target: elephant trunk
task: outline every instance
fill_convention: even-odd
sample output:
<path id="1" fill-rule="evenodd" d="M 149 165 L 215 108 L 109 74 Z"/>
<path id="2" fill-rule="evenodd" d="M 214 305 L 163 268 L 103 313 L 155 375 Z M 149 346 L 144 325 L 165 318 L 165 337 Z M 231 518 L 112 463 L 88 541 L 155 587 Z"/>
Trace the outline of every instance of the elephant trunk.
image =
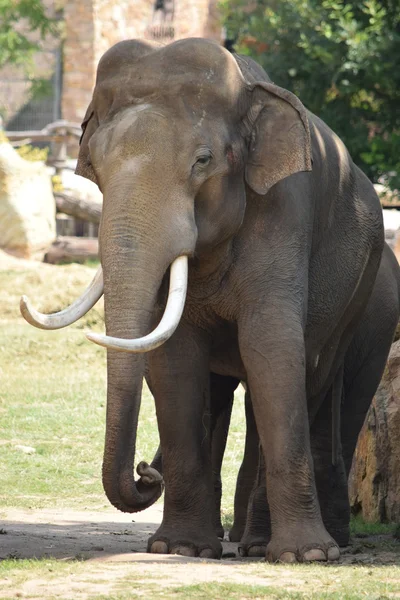
<path id="1" fill-rule="evenodd" d="M 162 476 L 154 469 L 145 463 L 139 463 L 137 470 L 140 477 L 136 482 L 133 474 L 138 418 L 140 406 L 145 360 L 144 355 L 126 353 L 107 349 L 107 406 L 105 446 L 103 464 L 103 486 L 109 501 L 120 510 L 127 512 L 136 512 L 144 509 L 153 504 L 161 495 L 163 488 Z M 118 269 L 113 269 L 107 258 L 102 258 L 105 283 L 105 310 L 107 334 L 121 339 L 141 336 L 149 331 L 160 285 L 162 280 L 162 273 L 157 279 L 154 275 L 145 277 L 139 275 L 141 270 L 138 264 L 134 265 L 125 260 L 119 260 Z"/>
<path id="2" fill-rule="evenodd" d="M 120 353 L 108 349 L 107 363 L 108 369 L 108 392 L 105 446 L 102 475 L 104 489 L 109 500 L 115 507 L 124 512 L 138 512 L 152 505 L 161 496 L 163 489 L 163 480 L 161 475 L 153 468 L 144 463 L 139 463 L 137 471 L 141 478 L 135 481 L 133 470 L 139 409 L 142 390 L 143 357 Z"/>
<path id="3" fill-rule="evenodd" d="M 177 235 L 171 222 L 148 209 L 138 210 L 142 199 L 135 197 L 123 211 L 119 204 L 117 194 L 113 194 L 113 204 L 105 199 L 100 234 L 100 249 L 104 280 L 105 320 L 107 338 L 116 338 L 124 342 L 148 335 L 154 325 L 159 299 L 160 287 L 169 268 L 179 256 L 189 254 L 195 246 L 197 232 L 193 218 L 186 219 L 183 234 Z M 139 478 L 136 482 L 133 473 L 138 419 L 145 368 L 145 354 L 126 352 L 107 346 L 107 405 L 105 445 L 103 465 L 103 485 L 107 496 L 112 504 L 124 512 L 137 512 L 153 504 L 164 490 L 162 477 L 155 468 L 144 463 L 138 465 Z M 135 215 L 129 210 L 132 205 L 136 210 Z M 154 212 L 160 206 L 155 204 Z"/>

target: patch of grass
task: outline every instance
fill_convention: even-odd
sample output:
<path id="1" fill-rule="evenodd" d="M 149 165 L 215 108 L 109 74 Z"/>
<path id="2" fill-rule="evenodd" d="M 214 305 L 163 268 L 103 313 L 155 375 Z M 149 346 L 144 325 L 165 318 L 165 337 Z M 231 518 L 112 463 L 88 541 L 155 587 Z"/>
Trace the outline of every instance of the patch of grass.
<path id="1" fill-rule="evenodd" d="M 51 559 L 37 560 L 6 560 L 0 563 L 0 574 L 1 598 L 14 598 L 17 590 L 25 597 L 46 599 L 75 597 L 72 591 L 85 592 L 85 597 L 95 600 L 129 600 L 133 598 L 149 598 L 156 600 L 163 598 L 226 600 L 254 600 L 263 598 L 297 600 L 382 600 L 397 598 L 400 587 L 400 567 L 328 565 L 271 565 L 263 562 L 251 563 L 239 563 L 234 566 L 222 563 L 205 563 L 200 560 L 197 564 L 127 563 L 99 563 L 95 561 L 58 561 Z M 183 586 L 182 581 L 188 581 L 188 570 L 194 582 Z M 36 588 L 30 582 L 36 583 Z"/>
<path id="2" fill-rule="evenodd" d="M 55 266 L 38 263 L 34 263 L 28 268 L 24 268 L 0 270 L 0 323 L 9 321 L 25 323 L 21 317 L 19 309 L 20 298 L 23 294 L 27 295 L 37 309 L 43 312 L 55 312 L 60 310 L 76 299 L 90 282 L 95 273 L 95 269 L 75 264 Z M 97 326 L 100 330 L 104 325 L 104 312 L 102 298 L 91 311 L 70 328 L 72 329 Z"/>
<path id="3" fill-rule="evenodd" d="M 98 268 L 100 264 L 100 261 L 97 259 L 88 259 L 84 261 L 83 265 L 87 267 L 94 268 Z"/>
<path id="4" fill-rule="evenodd" d="M 370 523 L 364 521 L 361 515 L 352 516 L 350 523 L 350 531 L 352 536 L 364 536 L 389 534 L 394 532 L 396 525 L 388 523 Z"/>
<path id="5" fill-rule="evenodd" d="M 27 324 L 19 314 L 19 299 L 22 294 L 28 295 L 36 307 L 45 312 L 60 310 L 77 297 L 93 277 L 94 270 L 77 265 L 57 266 L 40 265 L 32 269 L 0 271 L 0 303 L 2 310 L 0 317 L 0 415 L 2 426 L 0 445 L 0 502 L 4 507 L 39 508 L 59 506 L 90 507 L 109 506 L 101 485 L 101 468 L 104 440 L 106 400 L 106 351 L 85 339 L 83 328 L 92 327 L 103 330 L 103 307 L 93 309 L 75 325 L 58 331 L 41 331 Z M 243 452 L 244 439 L 243 420 L 243 403 L 240 395 L 233 412 L 231 430 L 223 469 L 224 491 L 223 508 L 232 508 L 237 473 Z M 135 464 L 142 460 L 151 461 L 158 445 L 158 432 L 153 399 L 145 386 L 142 401 Z M 28 453 L 23 447 L 32 448 L 32 453 Z"/>
<path id="6" fill-rule="evenodd" d="M 370 598 L 376 600 L 375 592 L 371 595 L 365 592 L 354 592 L 350 591 L 342 592 L 304 592 L 288 591 L 275 586 L 252 585 L 238 584 L 221 584 L 213 582 L 211 583 L 184 586 L 171 590 L 169 597 L 182 599 L 186 598 L 201 599 L 207 600 L 211 598 L 215 600 L 250 600 L 268 599 L 273 600 L 362 600 Z M 115 600 L 125 600 L 127 597 L 121 599 L 116 596 Z M 379 597 L 383 600 L 383 596 Z"/>

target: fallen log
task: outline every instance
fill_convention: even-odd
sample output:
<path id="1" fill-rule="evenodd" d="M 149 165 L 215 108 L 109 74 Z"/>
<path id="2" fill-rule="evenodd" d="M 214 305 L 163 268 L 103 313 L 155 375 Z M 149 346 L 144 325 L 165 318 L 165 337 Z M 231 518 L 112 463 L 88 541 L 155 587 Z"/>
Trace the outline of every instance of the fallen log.
<path id="1" fill-rule="evenodd" d="M 84 238 L 64 236 L 56 239 L 46 252 L 44 258 L 44 263 L 55 264 L 64 264 L 74 262 L 79 263 L 83 263 L 89 260 L 98 260 L 98 242 L 97 238 Z"/>
<path id="2" fill-rule="evenodd" d="M 79 198 L 65 191 L 63 192 L 57 192 L 54 194 L 56 202 L 57 211 L 74 217 L 78 219 L 98 224 L 100 220 L 102 209 L 102 203 L 94 202 L 84 198 Z"/>

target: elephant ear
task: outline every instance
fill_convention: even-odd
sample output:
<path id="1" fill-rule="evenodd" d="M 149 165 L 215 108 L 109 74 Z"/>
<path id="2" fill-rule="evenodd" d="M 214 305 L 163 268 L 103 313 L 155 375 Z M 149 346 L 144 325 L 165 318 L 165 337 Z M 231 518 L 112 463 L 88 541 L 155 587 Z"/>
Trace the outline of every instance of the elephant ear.
<path id="1" fill-rule="evenodd" d="M 311 146 L 309 126 L 306 110 L 300 101 L 294 94 L 271 83 L 266 82 L 258 83 L 249 86 L 251 103 L 245 118 L 246 131 L 250 134 L 249 152 L 245 172 L 246 182 L 257 194 L 265 195 L 271 187 L 284 178 L 295 173 L 312 170 L 311 157 Z"/>
<path id="2" fill-rule="evenodd" d="M 81 125 L 82 130 L 82 134 L 79 142 L 80 146 L 77 164 L 75 171 L 76 174 L 86 178 L 98 184 L 98 182 L 90 159 L 89 144 L 90 139 L 98 127 L 98 121 L 93 108 L 92 101 L 88 107 L 85 116 Z"/>

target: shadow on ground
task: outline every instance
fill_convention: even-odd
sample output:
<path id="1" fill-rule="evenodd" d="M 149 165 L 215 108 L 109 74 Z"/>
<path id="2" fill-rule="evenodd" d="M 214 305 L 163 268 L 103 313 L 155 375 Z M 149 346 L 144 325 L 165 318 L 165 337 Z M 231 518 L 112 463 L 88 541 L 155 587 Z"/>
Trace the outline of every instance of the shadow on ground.
<path id="1" fill-rule="evenodd" d="M 89 511 L 74 511 L 66 509 L 50 510 L 14 510 L 2 511 L 0 523 L 0 559 L 11 558 L 23 559 L 32 558 L 45 558 L 91 560 L 114 562 L 196 562 L 198 559 L 170 555 L 146 555 L 147 540 L 156 530 L 162 518 L 162 504 L 147 509 L 144 513 L 126 514 L 111 510 L 97 512 Z M 400 543 L 390 535 L 363 536 L 353 538 L 351 545 L 342 551 L 341 564 L 377 564 L 381 565 L 400 564 Z M 247 562 L 262 559 L 243 559 L 237 555 L 237 544 L 224 542 L 224 562 Z"/>

